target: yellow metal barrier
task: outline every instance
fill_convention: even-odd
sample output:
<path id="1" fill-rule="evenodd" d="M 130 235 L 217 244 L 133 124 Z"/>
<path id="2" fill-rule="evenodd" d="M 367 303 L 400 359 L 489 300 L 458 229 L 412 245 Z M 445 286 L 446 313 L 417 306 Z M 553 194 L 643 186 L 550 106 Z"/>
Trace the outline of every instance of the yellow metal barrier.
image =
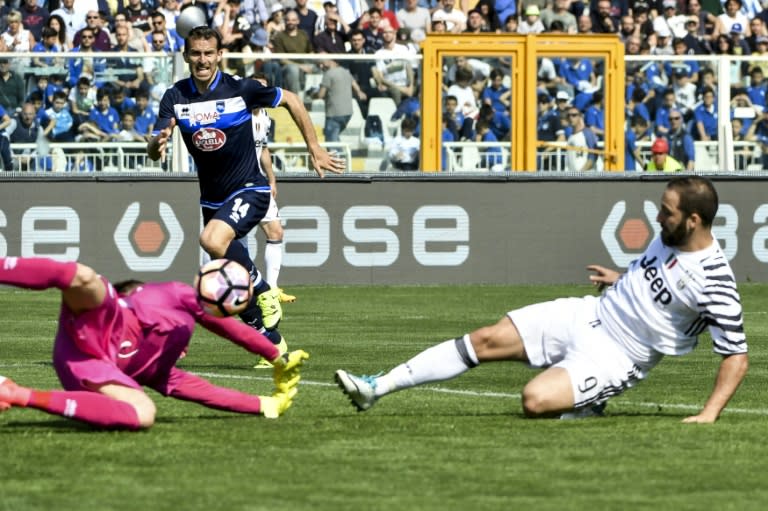
<path id="1" fill-rule="evenodd" d="M 474 35 L 432 34 L 422 43 L 423 57 L 422 100 L 422 131 L 421 135 L 422 153 L 421 166 L 423 171 L 436 171 L 441 169 L 443 82 L 444 59 L 455 57 L 503 59 L 510 62 L 511 90 L 510 119 L 511 123 L 510 164 L 513 171 L 536 171 L 537 93 L 537 59 L 542 57 L 597 58 L 604 60 L 603 84 L 605 111 L 604 161 L 606 171 L 624 171 L 624 84 L 625 70 L 623 46 L 616 35 L 516 35 L 502 34 Z"/>

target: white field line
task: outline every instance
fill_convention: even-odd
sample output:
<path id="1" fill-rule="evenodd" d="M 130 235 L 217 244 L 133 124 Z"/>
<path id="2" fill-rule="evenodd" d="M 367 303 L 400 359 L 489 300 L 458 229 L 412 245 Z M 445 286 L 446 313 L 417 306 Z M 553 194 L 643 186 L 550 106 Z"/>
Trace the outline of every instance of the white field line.
<path id="1" fill-rule="evenodd" d="M 416 387 L 411 390 L 417 390 L 474 397 L 484 397 L 514 399 L 519 400 L 522 396 L 518 393 L 507 393 L 453 389 L 449 389 L 431 386 L 425 386 L 421 387 Z M 615 404 L 659 409 L 666 408 L 695 411 L 699 411 L 702 406 L 688 404 L 672 403 L 635 402 L 631 400 L 613 398 Z M 226 375 L 215 373 L 194 373 L 199 376 L 210 378 L 237 379 L 247 380 L 272 381 L 271 377 L 260 377 L 245 375 Z M 723 413 L 732 413 L 768 416 L 768 409 L 753 409 L 726 407 Z M 336 387 L 335 383 L 322 382 L 302 379 L 300 385 L 310 385 L 328 387 Z"/>
<path id="2" fill-rule="evenodd" d="M 522 396 L 518 393 L 507 393 L 453 389 L 449 389 L 432 386 L 424 386 L 411 389 L 415 390 L 474 397 L 499 398 L 519 400 Z M 623 405 L 657 409 L 675 409 L 693 411 L 701 410 L 701 406 L 681 403 L 667 403 L 639 402 L 626 399 L 619 399 L 615 398 L 611 400 L 618 405 Z M 205 372 L 193 372 L 193 374 L 207 378 L 272 382 L 272 375 L 266 376 L 237 375 Z M 723 413 L 768 416 L 768 409 L 754 408 L 739 408 L 727 407 Z M 10 368 L 39 367 L 49 363 L 16 363 L 0 364 L 0 369 Z M 335 383 L 301 379 L 301 385 L 328 387 L 336 387 Z"/>

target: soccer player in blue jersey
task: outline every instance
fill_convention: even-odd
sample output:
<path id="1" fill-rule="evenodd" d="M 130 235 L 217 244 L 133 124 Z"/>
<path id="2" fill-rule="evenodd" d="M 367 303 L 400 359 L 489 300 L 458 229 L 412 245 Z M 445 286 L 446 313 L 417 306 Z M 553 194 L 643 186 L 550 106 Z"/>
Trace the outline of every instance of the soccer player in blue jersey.
<path id="1" fill-rule="evenodd" d="M 561 299 L 532 305 L 508 312 L 497 323 L 435 345 L 381 376 L 357 376 L 340 369 L 335 374 L 337 383 L 359 411 L 368 410 L 383 395 L 418 385 L 453 378 L 482 363 L 503 360 L 514 360 L 545 369 L 524 386 L 521 405 L 526 415 L 536 417 L 557 415 L 567 412 L 572 416 L 587 415 L 612 396 L 617 395 L 641 381 L 665 355 L 678 356 L 691 352 L 697 344 L 699 334 L 709 329 L 714 353 L 721 356 L 719 370 L 710 396 L 699 413 L 685 418 L 686 423 L 714 423 L 743 380 L 748 368 L 747 344 L 743 326 L 742 308 L 733 272 L 711 229 L 719 205 L 717 194 L 711 182 L 703 177 L 690 176 L 671 179 L 663 194 L 657 219 L 661 232 L 640 257 L 631 263 L 624 274 L 596 265 L 587 267 L 595 273 L 589 279 L 600 288 L 610 286 L 601 296 Z"/>
<path id="2" fill-rule="evenodd" d="M 166 91 L 161 101 L 156 128 L 160 132 L 148 142 L 147 153 L 154 161 L 164 157 L 173 128 L 178 125 L 183 140 L 195 162 L 199 179 L 204 228 L 200 236 L 201 247 L 213 258 L 230 258 L 249 268 L 254 282 L 255 300 L 240 317 L 255 328 L 266 329 L 265 334 L 277 345 L 282 338 L 275 330 L 282 314 L 277 290 L 272 290 L 255 267 L 244 244 L 238 241 L 262 220 L 270 204 L 270 186 L 260 169 L 260 164 L 253 138 L 251 111 L 259 107 L 286 107 L 303 135 L 312 165 L 321 178 L 325 172 L 341 173 L 344 169 L 344 160 L 329 153 L 320 146 L 309 115 L 298 96 L 282 88 L 264 86 L 255 80 L 241 80 L 219 70 L 223 50 L 220 35 L 214 30 L 202 25 L 191 30 L 186 39 L 183 56 L 189 67 L 191 76 L 176 83 Z"/>

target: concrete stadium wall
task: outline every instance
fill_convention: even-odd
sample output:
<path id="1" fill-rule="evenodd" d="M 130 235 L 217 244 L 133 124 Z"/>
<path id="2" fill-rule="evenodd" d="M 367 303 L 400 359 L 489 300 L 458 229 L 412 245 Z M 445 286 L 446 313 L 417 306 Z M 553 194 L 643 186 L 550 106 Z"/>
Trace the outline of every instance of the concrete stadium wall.
<path id="1" fill-rule="evenodd" d="M 468 181 L 435 177 L 396 180 L 373 178 L 286 179 L 280 181 L 278 199 L 286 230 L 284 266 L 279 279 L 283 285 L 302 284 L 565 283 L 586 282 L 585 265 L 596 262 L 621 269 L 640 253 L 657 231 L 655 216 L 665 180 L 646 176 L 581 180 L 544 180 L 502 176 Z M 0 179 L 0 255 L 51 256 L 63 259 L 77 259 L 91 265 L 113 280 L 134 276 L 154 280 L 190 280 L 201 258 L 197 240 L 201 228 L 197 183 L 193 177 L 118 179 L 69 175 L 63 178 Z M 715 231 L 740 281 L 768 282 L 768 182 L 754 179 L 714 178 L 722 201 Z M 258 267 L 262 266 L 263 233 L 250 236 L 250 244 Z"/>

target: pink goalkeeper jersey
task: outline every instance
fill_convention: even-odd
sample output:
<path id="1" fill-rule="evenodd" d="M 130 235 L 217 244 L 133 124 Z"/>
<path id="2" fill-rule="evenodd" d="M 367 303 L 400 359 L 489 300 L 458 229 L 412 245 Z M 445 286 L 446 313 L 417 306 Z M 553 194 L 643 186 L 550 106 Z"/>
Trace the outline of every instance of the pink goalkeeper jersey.
<path id="1" fill-rule="evenodd" d="M 116 365 L 124 374 L 141 384 L 155 386 L 167 377 L 171 369 L 187 347 L 197 322 L 211 331 L 240 345 L 249 351 L 273 360 L 278 354 L 278 350 L 271 342 L 252 328 L 233 318 L 218 318 L 205 313 L 196 300 L 196 293 L 191 286 L 178 282 L 144 284 L 127 296 L 118 296 L 111 284 L 105 281 L 108 294 L 100 307 L 77 316 L 62 307 L 59 330 L 56 338 L 55 359 L 79 358 L 83 355 Z M 79 375 L 90 381 L 98 381 L 102 379 Z"/>

